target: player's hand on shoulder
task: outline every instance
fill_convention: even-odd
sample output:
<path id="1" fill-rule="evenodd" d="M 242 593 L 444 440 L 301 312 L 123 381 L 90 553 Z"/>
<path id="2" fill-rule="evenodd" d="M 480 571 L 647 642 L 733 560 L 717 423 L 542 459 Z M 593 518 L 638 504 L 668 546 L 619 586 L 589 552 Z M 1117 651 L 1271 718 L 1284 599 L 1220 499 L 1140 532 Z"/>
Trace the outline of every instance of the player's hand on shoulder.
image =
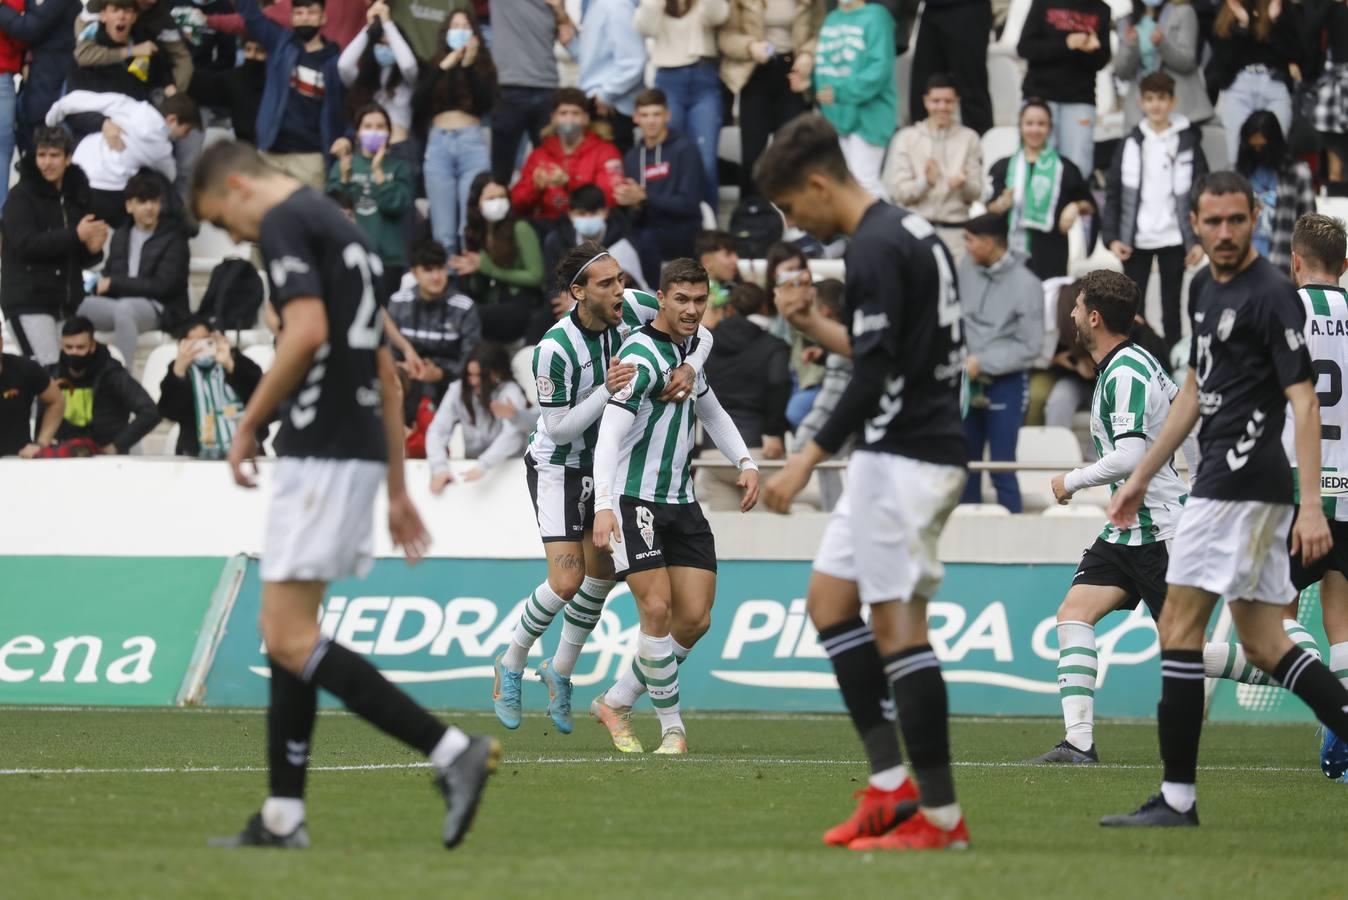
<path id="1" fill-rule="evenodd" d="M 611 395 L 615 395 L 625 387 L 636 377 L 636 365 L 626 362 L 615 356 L 610 363 L 606 379 L 606 385 Z"/>
<path id="2" fill-rule="evenodd" d="M 403 492 L 389 497 L 389 529 L 394 545 L 402 548 L 405 556 L 409 563 L 414 564 L 424 557 L 431 543 L 431 537 L 409 496 Z"/>
<path id="3" fill-rule="evenodd" d="M 760 493 L 760 472 L 756 469 L 744 469 L 741 473 L 736 485 L 743 491 L 741 506 L 741 512 L 746 513 L 752 510 L 757 504 Z"/>
<path id="4" fill-rule="evenodd" d="M 671 373 L 669 382 L 659 398 L 663 401 L 681 401 L 687 399 L 693 389 L 696 376 L 691 366 L 685 363 L 674 369 Z"/>
<path id="5" fill-rule="evenodd" d="M 617 523 L 616 514 L 611 510 L 596 510 L 593 527 L 592 538 L 596 548 L 602 551 L 612 553 L 613 549 L 611 542 L 622 543 L 622 538 Z"/>

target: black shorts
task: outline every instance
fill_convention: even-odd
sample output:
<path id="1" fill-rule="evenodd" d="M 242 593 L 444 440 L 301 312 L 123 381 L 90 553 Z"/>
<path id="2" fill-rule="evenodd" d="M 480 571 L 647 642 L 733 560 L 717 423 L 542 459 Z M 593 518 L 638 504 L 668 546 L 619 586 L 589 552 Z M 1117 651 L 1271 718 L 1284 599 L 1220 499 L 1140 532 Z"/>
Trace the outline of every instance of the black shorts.
<path id="1" fill-rule="evenodd" d="M 1084 552 L 1072 585 L 1084 585 L 1116 587 L 1125 591 L 1129 597 L 1115 609 L 1134 609 L 1140 600 L 1146 603 L 1154 619 L 1159 620 L 1167 590 L 1168 549 L 1165 542 L 1131 546 L 1115 544 L 1099 538 Z"/>
<path id="2" fill-rule="evenodd" d="M 616 574 L 622 578 L 632 573 L 673 566 L 697 568 L 716 572 L 717 566 L 714 536 L 698 502 L 679 504 L 653 503 L 621 495 L 617 511 L 622 542 L 611 542 Z"/>
<path id="3" fill-rule="evenodd" d="M 565 541 L 578 542 L 583 539 L 583 534 L 593 528 L 594 510 L 594 494 L 592 470 L 537 463 L 531 456 L 525 455 L 528 488 L 535 507 L 540 534 L 544 543 Z"/>
<path id="4" fill-rule="evenodd" d="M 1300 554 L 1290 555 L 1290 572 L 1293 585 L 1298 593 L 1315 584 L 1319 583 L 1329 571 L 1336 571 L 1348 578 L 1348 522 L 1329 520 L 1329 525 L 1333 541 L 1333 545 L 1327 554 L 1308 567 L 1303 566 Z M 1289 529 L 1289 554 L 1290 552 L 1291 531 Z"/>

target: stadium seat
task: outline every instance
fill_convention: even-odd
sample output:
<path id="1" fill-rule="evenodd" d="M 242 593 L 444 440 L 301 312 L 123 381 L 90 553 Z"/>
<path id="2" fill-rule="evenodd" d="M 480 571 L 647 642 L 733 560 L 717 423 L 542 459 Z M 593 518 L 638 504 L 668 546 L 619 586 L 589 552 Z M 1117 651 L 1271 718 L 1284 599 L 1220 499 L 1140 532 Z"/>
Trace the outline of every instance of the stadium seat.
<path id="1" fill-rule="evenodd" d="M 1228 159 L 1228 154 L 1225 131 L 1218 117 L 1214 116 L 1212 120 L 1204 124 L 1201 129 L 1201 143 L 1210 171 L 1216 171 L 1226 169 L 1232 163 Z"/>
<path id="2" fill-rule="evenodd" d="M 845 280 L 845 262 L 841 259 L 811 259 L 809 265 L 814 281 L 829 279 Z M 744 280 L 762 286 L 766 283 L 766 259 L 740 259 L 738 265 L 739 276 Z"/>
<path id="3" fill-rule="evenodd" d="M 1024 72 L 1023 65 L 1013 53 L 1001 49 L 995 44 L 989 48 L 987 60 L 988 72 L 988 83 L 993 109 L 993 126 L 1017 127 L 1021 102 L 1021 86 Z"/>
<path id="4" fill-rule="evenodd" d="M 536 406 L 538 402 L 536 382 L 532 370 L 532 362 L 535 345 L 529 345 L 518 350 L 512 357 L 511 366 L 512 373 L 523 389 L 530 404 Z"/>
<path id="5" fill-rule="evenodd" d="M 167 343 L 154 348 L 150 353 L 146 361 L 139 380 L 141 384 L 153 400 L 157 403 L 160 398 L 160 387 L 163 379 L 177 357 L 178 349 L 176 343 Z"/>
<path id="6" fill-rule="evenodd" d="M 1025 463 L 1061 465 L 1064 470 L 1075 467 L 1083 461 L 1080 445 L 1074 433 L 1068 428 L 1040 426 L 1025 426 L 1019 432 L 1016 458 L 1018 462 Z M 1050 484 L 1055 471 L 1023 471 L 1016 474 L 1026 510 L 1041 510 L 1056 504 Z"/>
<path id="7" fill-rule="evenodd" d="M 166 431 L 160 447 L 158 448 L 157 455 L 164 456 L 174 456 L 175 454 L 177 443 L 181 433 L 181 426 L 177 423 L 172 423 L 171 427 Z"/>
<path id="8" fill-rule="evenodd" d="M 111 344 L 106 344 L 107 348 L 111 356 L 119 362 L 123 364 L 124 368 L 127 364 L 125 358 L 118 348 Z"/>
<path id="9" fill-rule="evenodd" d="M 721 128 L 718 135 L 718 145 L 717 152 L 718 158 L 737 164 L 742 161 L 742 144 L 740 128 L 736 125 L 726 125 Z"/>
<path id="10" fill-rule="evenodd" d="M 1018 128 L 1013 125 L 997 125 L 987 131 L 981 138 L 981 143 L 985 178 L 990 172 L 993 165 L 999 160 L 1013 155 L 1018 148 L 1020 143 Z"/>
<path id="11" fill-rule="evenodd" d="M 1043 510 L 1042 515 L 1046 517 L 1083 518 L 1093 518 L 1104 521 L 1105 516 L 1105 508 L 1089 503 L 1081 503 L 1074 498 L 1072 502 L 1066 505 L 1053 504 Z"/>
<path id="12" fill-rule="evenodd" d="M 702 221 L 702 226 L 704 230 L 715 230 L 719 227 L 715 211 L 712 208 L 707 202 L 703 201 L 700 206 Z"/>
<path id="13" fill-rule="evenodd" d="M 1004 507 L 995 503 L 963 504 L 962 503 L 953 510 L 952 517 L 961 518 L 992 517 L 1008 517 L 1012 514 Z"/>
<path id="14" fill-rule="evenodd" d="M 1033 0 L 1011 0 L 1005 21 L 1005 25 L 1001 37 L 996 46 L 1014 54 L 1026 18 Z"/>
<path id="15" fill-rule="evenodd" d="M 242 349 L 243 354 L 258 365 L 264 373 L 270 369 L 275 359 L 275 348 L 269 344 L 253 344 Z"/>

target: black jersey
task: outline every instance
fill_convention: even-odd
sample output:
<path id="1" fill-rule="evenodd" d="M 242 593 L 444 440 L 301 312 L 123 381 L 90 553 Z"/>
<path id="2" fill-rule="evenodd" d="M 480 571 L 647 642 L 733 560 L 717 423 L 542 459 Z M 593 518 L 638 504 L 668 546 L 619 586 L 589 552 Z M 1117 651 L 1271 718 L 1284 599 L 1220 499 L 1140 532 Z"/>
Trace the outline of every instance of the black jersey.
<path id="1" fill-rule="evenodd" d="M 951 256 L 930 225 L 919 216 L 881 201 L 868 208 L 846 251 L 846 322 L 850 322 L 854 369 L 852 379 L 815 441 L 829 453 L 837 452 L 848 438 L 856 433 L 859 449 L 895 454 L 938 464 L 964 466 L 968 454 L 961 420 L 959 394 L 964 365 L 959 299 Z"/>
<path id="2" fill-rule="evenodd" d="M 281 429 L 276 441 L 279 456 L 386 461 L 387 449 L 382 419 L 376 352 L 383 342 L 383 309 L 376 289 L 383 272 L 381 260 L 370 250 L 363 231 L 344 217 L 339 207 L 310 187 L 303 187 L 268 212 L 261 223 L 259 244 L 271 287 L 270 300 L 279 312 L 294 297 L 315 297 L 323 301 L 328 323 L 328 340 L 319 350 L 305 379 L 281 407 Z"/>
<path id="3" fill-rule="evenodd" d="M 1217 283 L 1206 269 L 1195 277 L 1192 287 L 1190 365 L 1198 380 L 1201 421 L 1199 435 L 1200 462 L 1191 495 L 1210 499 L 1293 503 L 1292 473 L 1281 443 L 1286 404 L 1284 388 L 1313 378 L 1310 358 L 1304 344 L 1304 307 L 1288 278 L 1262 257 L 1227 283 Z"/>

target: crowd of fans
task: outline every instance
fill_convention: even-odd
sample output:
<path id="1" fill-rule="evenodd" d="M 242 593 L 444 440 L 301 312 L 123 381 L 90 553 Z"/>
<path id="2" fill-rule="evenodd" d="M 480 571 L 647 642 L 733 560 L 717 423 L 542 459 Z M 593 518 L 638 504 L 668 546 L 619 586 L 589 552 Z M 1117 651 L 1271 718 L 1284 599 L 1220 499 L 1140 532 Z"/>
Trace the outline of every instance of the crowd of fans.
<path id="1" fill-rule="evenodd" d="M 1160 279 L 1161 321 L 1137 329 L 1164 361 L 1182 337 L 1183 274 L 1202 260 L 1187 215 L 1188 186 L 1215 161 L 1250 178 L 1263 205 L 1254 242 L 1276 265 L 1287 266 L 1292 223 L 1315 205 L 1315 189 L 1348 196 L 1348 4 L 1329 0 L 1138 0 L 1120 17 L 1102 0 L 1032 0 L 1014 46 L 1024 69 L 1016 148 L 1002 159 L 983 159 L 984 136 L 994 124 L 987 47 L 1005 25 L 1008 0 L 926 0 L 919 23 L 904 0 L 277 0 L 6 0 L 0 7 L 0 160 L 19 154 L 15 187 L 0 177 L 0 307 L 18 345 L 0 359 L 0 455 L 61 456 L 128 452 L 163 419 L 178 424 L 177 453 L 218 459 L 262 370 L 231 341 L 210 297 L 195 316 L 188 301 L 189 242 L 198 230 L 186 191 L 209 126 L 255 143 L 276 167 L 333 198 L 365 232 L 382 262 L 389 334 L 405 376 L 410 452 L 431 458 L 438 490 L 450 481 L 445 446 L 457 426 L 477 475 L 524 448 L 533 418 L 510 364 L 514 352 L 535 342 L 569 306 L 553 275 L 556 262 L 581 241 L 601 242 L 622 265 L 632 288 L 658 284 L 664 262 L 693 255 L 712 275 L 710 380 L 756 455 L 777 459 L 816 430 L 851 373 L 847 362 L 806 343 L 775 310 L 775 287 L 809 278 L 809 259 L 841 252 L 787 227 L 757 193 L 751 169 L 777 127 L 813 108 L 836 126 L 851 172 L 866 189 L 928 219 L 952 253 L 963 311 L 971 405 L 966 420 L 971 456 L 1012 459 L 1025 421 L 1071 426 L 1095 375 L 1073 344 L 1068 236 L 1075 230 L 1108 249 L 1145 291 L 1154 266 Z M 155 400 L 132 375 L 142 333 L 169 332 L 179 344 Z M 1096 74 L 1110 66 L 1123 111 L 1124 139 L 1097 142 Z M 844 285 L 821 281 L 814 302 L 824 315 L 842 317 Z M 1015 512 L 1023 507 L 1014 475 L 994 478 L 996 501 Z M 719 157 L 722 130 L 738 122 L 738 167 Z M 764 280 L 741 279 L 740 258 L 766 261 Z M 711 503 L 722 485 L 708 468 L 698 488 Z M 895 60 L 912 45 L 911 75 L 901 84 Z M 738 187 L 738 202 L 723 210 L 722 186 Z M 1209 160 L 1203 150 L 1224 145 L 1226 161 Z M 979 502 L 982 486 L 974 479 L 965 500 Z M 705 228 L 718 215 L 728 231 Z"/>

